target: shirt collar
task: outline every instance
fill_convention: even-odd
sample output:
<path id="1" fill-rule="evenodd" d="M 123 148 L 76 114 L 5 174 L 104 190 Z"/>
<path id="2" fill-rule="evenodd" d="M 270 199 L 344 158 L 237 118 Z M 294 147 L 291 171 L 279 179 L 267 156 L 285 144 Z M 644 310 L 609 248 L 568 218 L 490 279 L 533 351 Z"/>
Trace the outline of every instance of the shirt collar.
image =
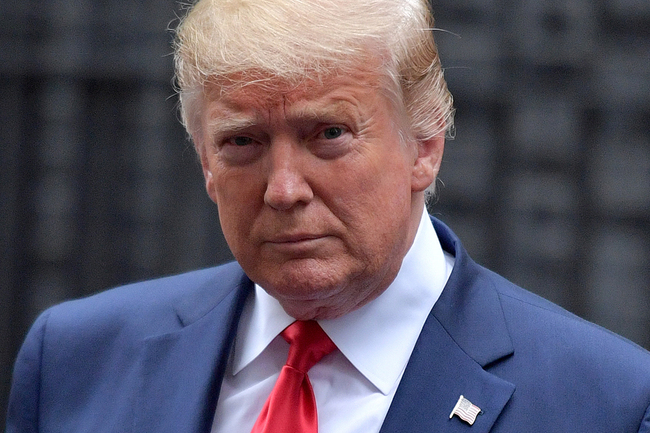
<path id="1" fill-rule="evenodd" d="M 372 383 L 384 394 L 388 394 L 400 379 L 426 319 L 441 293 L 453 267 L 453 258 L 444 254 L 428 214 L 424 211 L 413 244 L 405 256 L 397 276 L 387 289 L 376 299 L 356 310 L 336 319 L 319 321 L 320 325 L 347 359 Z M 237 374 L 260 354 L 280 332 L 295 320 L 284 312 L 278 301 L 256 284 L 254 294 L 248 299 L 243 312 L 237 334 L 232 367 L 233 374 Z"/>

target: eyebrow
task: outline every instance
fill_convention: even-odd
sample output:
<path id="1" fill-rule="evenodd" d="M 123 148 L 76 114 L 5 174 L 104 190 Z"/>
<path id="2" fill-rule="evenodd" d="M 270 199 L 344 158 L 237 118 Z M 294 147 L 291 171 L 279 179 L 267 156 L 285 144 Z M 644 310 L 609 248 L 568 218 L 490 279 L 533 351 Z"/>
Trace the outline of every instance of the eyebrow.
<path id="1" fill-rule="evenodd" d="M 238 114 L 236 114 L 232 113 L 221 116 L 212 117 L 208 120 L 207 125 L 209 136 L 214 137 L 222 136 L 227 133 L 229 134 L 233 133 L 235 134 L 257 125 L 259 122 L 254 117 Z"/>
<path id="2" fill-rule="evenodd" d="M 326 102 L 314 104 L 307 104 L 290 107 L 286 117 L 288 122 L 296 124 L 315 122 L 329 123 L 350 122 L 360 126 L 364 120 L 356 105 L 346 100 L 338 100 L 334 102 Z M 226 108 L 222 108 L 214 111 L 207 122 L 208 135 L 214 139 L 225 135 L 236 134 L 247 130 L 258 125 L 263 122 L 257 115 L 244 113 Z"/>
<path id="3" fill-rule="evenodd" d="M 347 120 L 351 120 L 357 122 L 361 121 L 362 116 L 355 105 L 345 101 L 337 101 L 333 103 L 318 104 L 317 106 L 292 107 L 287 117 L 291 121 L 335 121 L 343 116 Z"/>

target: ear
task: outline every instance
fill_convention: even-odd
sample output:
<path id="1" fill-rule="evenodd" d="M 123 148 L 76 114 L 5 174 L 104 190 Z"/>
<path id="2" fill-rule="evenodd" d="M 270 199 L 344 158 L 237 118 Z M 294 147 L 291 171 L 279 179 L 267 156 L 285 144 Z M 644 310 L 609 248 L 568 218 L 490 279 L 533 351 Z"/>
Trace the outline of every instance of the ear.
<path id="1" fill-rule="evenodd" d="M 200 146 L 197 150 L 199 154 L 200 159 L 203 173 L 205 181 L 205 184 L 208 195 L 212 201 L 216 204 L 216 199 L 215 184 L 213 175 L 210 166 L 206 151 L 204 146 Z"/>
<path id="2" fill-rule="evenodd" d="M 418 153 L 413 165 L 412 178 L 412 192 L 419 192 L 423 191 L 433 183 L 438 174 L 444 149 L 444 135 L 433 137 L 427 140 L 416 140 Z"/>

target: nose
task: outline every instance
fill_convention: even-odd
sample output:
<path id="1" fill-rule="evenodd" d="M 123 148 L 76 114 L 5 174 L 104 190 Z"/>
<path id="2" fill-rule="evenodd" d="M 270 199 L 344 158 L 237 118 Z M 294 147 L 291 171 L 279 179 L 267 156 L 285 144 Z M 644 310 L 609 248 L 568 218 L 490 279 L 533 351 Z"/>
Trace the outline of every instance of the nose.
<path id="1" fill-rule="evenodd" d="M 313 198 L 313 192 L 305 176 L 305 162 L 300 146 L 286 140 L 272 143 L 269 150 L 269 170 L 264 198 L 265 204 L 276 210 L 285 211 L 290 209 L 297 205 L 309 203 Z"/>

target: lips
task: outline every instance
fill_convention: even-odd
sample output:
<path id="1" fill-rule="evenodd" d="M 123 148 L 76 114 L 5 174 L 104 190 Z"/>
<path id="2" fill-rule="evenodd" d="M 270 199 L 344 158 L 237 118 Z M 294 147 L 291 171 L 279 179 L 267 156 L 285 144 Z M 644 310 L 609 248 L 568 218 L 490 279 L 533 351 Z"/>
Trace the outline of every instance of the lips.
<path id="1" fill-rule="evenodd" d="M 332 238 L 326 235 L 303 233 L 298 233 L 294 234 L 286 234 L 273 236 L 271 239 L 265 242 L 266 249 L 272 254 L 277 254 L 284 259 L 313 258 L 320 256 L 330 250 L 328 239 Z"/>
<path id="2" fill-rule="evenodd" d="M 320 239 L 325 237 L 324 235 L 312 234 L 288 234 L 284 235 L 276 236 L 267 242 L 278 244 L 290 244 L 295 243 L 306 242 L 315 240 Z"/>

